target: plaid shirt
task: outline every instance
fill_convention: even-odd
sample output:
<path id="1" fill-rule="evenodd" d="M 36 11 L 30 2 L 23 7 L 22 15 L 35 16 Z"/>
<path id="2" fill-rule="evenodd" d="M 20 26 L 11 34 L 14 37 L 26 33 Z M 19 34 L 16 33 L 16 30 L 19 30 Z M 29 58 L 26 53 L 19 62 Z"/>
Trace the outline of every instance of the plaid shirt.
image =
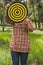
<path id="1" fill-rule="evenodd" d="M 32 31 L 33 29 L 32 25 L 32 21 L 28 20 L 29 21 L 26 20 L 20 23 L 15 23 L 14 27 L 13 28 L 13 32 L 10 44 L 10 48 L 12 51 L 21 52 L 29 52 L 30 50 L 30 42 L 28 34 L 28 31 Z M 29 23 L 30 21 L 30 25 Z M 27 22 L 27 23 L 26 24 L 26 22 Z"/>
<path id="2" fill-rule="evenodd" d="M 22 52 L 29 52 L 30 50 L 30 40 L 28 35 L 28 31 L 33 31 L 32 21 L 28 19 L 28 16 L 23 22 L 17 23 L 14 24 L 12 36 L 10 44 L 10 47 L 11 51 Z M 10 20 L 6 19 L 9 20 L 7 22 Z"/>

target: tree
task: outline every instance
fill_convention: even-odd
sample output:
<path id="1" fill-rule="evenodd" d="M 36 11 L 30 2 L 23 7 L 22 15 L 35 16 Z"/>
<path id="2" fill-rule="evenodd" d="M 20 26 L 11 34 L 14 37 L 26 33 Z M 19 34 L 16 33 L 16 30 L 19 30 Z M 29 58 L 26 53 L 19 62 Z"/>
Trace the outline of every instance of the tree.
<path id="1" fill-rule="evenodd" d="M 2 3 L 0 3 L 0 18 L 2 26 L 3 26 L 2 29 L 4 32 L 4 24 L 3 17 L 5 13 L 5 8 L 4 8 Z"/>
<path id="2" fill-rule="evenodd" d="M 31 19 L 35 22 L 35 28 L 41 29 L 40 28 L 41 25 L 40 24 L 43 19 L 43 7 L 41 6 L 43 6 L 41 2 L 41 0 L 27 0 L 28 8 L 28 14 Z M 37 28 L 37 24 L 38 22 L 38 26 Z M 43 21 L 42 24 L 43 26 Z"/>

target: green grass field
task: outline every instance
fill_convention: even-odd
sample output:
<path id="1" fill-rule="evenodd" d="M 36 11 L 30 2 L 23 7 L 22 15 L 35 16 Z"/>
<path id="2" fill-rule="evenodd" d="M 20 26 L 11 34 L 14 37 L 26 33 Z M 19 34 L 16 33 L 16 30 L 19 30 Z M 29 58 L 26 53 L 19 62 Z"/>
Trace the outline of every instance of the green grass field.
<path id="1" fill-rule="evenodd" d="M 29 54 L 28 57 L 28 62 L 27 60 L 28 65 L 43 65 L 43 31 L 41 31 L 36 30 L 36 31 L 31 32 L 33 33 L 29 33 L 31 43 L 30 46 L 31 44 L 31 49 Z M 12 65 L 11 55 L 9 47 L 9 43 L 11 38 L 11 32 L 1 32 L 0 30 L 0 65 Z"/>

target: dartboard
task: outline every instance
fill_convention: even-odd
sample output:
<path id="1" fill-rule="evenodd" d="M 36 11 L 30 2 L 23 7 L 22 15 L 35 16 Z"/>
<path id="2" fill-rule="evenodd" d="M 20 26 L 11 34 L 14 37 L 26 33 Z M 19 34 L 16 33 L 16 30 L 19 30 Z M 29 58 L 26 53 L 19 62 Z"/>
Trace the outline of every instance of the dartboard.
<path id="1" fill-rule="evenodd" d="M 14 22 L 22 22 L 26 17 L 28 13 L 28 11 L 26 5 L 22 4 L 24 3 L 19 2 L 15 2 L 13 3 L 8 7 L 7 14 L 10 19 Z"/>

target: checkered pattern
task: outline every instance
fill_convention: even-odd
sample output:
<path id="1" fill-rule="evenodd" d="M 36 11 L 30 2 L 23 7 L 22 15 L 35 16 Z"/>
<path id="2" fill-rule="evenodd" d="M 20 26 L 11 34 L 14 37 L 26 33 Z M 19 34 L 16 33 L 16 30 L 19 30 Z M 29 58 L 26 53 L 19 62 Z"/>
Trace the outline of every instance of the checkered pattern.
<path id="1" fill-rule="evenodd" d="M 27 18 L 26 17 L 25 21 L 19 23 L 15 23 L 14 28 L 13 26 L 13 31 L 11 40 L 10 44 L 10 48 L 12 51 L 21 52 L 29 52 L 30 50 L 30 42 L 28 34 L 28 31 L 33 31 L 32 21 Z"/>

